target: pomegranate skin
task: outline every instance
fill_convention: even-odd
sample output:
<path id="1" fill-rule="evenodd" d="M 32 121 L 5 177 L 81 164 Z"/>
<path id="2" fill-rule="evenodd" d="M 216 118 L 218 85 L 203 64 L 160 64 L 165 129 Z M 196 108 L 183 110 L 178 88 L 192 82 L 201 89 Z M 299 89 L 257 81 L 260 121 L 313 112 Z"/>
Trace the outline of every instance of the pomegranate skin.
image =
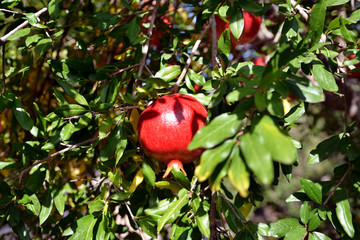
<path id="1" fill-rule="evenodd" d="M 138 133 L 140 145 L 149 156 L 161 162 L 167 163 L 171 169 L 170 162 L 179 161 L 182 163 L 189 163 L 195 160 L 202 153 L 203 149 L 197 149 L 190 151 L 187 148 L 193 137 L 198 130 L 206 125 L 206 120 L 207 112 L 200 102 L 190 96 L 176 93 L 163 96 L 157 100 L 141 113 L 138 124 Z"/>
<path id="2" fill-rule="evenodd" d="M 244 26 L 243 31 L 239 39 L 236 39 L 231 32 L 230 28 L 230 24 L 224 21 L 220 16 L 216 15 L 215 14 L 215 19 L 217 26 L 217 39 L 219 40 L 220 36 L 224 30 L 229 29 L 232 42 L 232 46 L 234 47 L 239 44 L 245 44 L 249 43 L 254 40 L 258 33 L 263 18 L 255 16 L 253 13 L 243 10 Z M 225 18 L 230 22 L 230 18 L 229 17 Z"/>

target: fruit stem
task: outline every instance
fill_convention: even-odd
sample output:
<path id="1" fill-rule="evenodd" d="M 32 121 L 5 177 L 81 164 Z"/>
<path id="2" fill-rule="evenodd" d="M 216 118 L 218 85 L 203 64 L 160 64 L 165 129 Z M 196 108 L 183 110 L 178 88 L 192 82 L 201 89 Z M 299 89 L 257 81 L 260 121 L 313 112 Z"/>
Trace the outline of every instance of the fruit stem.
<path id="1" fill-rule="evenodd" d="M 183 167 L 183 165 L 181 161 L 177 160 L 172 160 L 167 164 L 167 168 L 164 175 L 163 174 L 163 178 L 166 178 L 169 174 L 173 168 L 179 170 L 181 170 L 184 174 L 186 177 L 187 175 Z"/>

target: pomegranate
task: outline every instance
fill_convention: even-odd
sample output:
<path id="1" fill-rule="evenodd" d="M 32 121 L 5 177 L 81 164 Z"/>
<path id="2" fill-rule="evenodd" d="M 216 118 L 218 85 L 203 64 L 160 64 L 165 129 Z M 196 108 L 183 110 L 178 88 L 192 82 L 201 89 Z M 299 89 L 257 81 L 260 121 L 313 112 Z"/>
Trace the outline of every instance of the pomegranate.
<path id="1" fill-rule="evenodd" d="M 353 78 L 355 78 L 360 79 L 360 72 L 356 71 L 352 71 L 354 72 L 348 73 L 348 77 Z M 357 55 L 352 55 L 348 54 L 347 56 L 350 60 L 355 58 L 356 56 Z M 360 67 L 360 64 L 356 64 L 355 67 L 358 68 Z M 350 68 L 348 68 L 348 71 L 350 71 Z"/>
<path id="2" fill-rule="evenodd" d="M 259 57 L 257 58 L 253 61 L 254 65 L 263 66 L 265 67 L 266 66 L 265 59 L 263 57 Z"/>
<path id="3" fill-rule="evenodd" d="M 253 13 L 243 10 L 244 26 L 243 31 L 239 39 L 237 39 L 231 34 L 230 25 L 229 23 L 230 22 L 230 18 L 225 18 L 229 21 L 228 22 L 225 22 L 220 16 L 216 15 L 215 18 L 217 26 L 217 39 L 219 39 L 222 33 L 227 29 L 229 29 L 232 42 L 232 46 L 234 47 L 239 44 L 245 44 L 249 43 L 254 40 L 258 33 L 263 18 L 255 16 Z"/>
<path id="4" fill-rule="evenodd" d="M 190 151 L 187 148 L 193 137 L 198 130 L 206 125 L 206 120 L 207 112 L 200 102 L 190 96 L 176 93 L 163 96 L 157 100 L 141 113 L 138 123 L 138 133 L 140 145 L 144 150 L 147 155 L 159 161 L 167 164 L 167 168 L 163 178 L 167 177 L 172 168 L 180 169 L 186 175 L 183 167 L 183 163 L 190 163 L 200 156 L 204 149 L 197 149 Z"/>

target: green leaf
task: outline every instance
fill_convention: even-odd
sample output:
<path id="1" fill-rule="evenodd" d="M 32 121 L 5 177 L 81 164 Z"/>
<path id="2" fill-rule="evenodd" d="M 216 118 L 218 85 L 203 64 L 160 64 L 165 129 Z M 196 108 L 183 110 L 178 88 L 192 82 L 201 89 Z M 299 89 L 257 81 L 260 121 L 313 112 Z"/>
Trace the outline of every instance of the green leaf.
<path id="1" fill-rule="evenodd" d="M 154 215 L 159 215 L 163 214 L 168 210 L 170 205 L 173 201 L 173 198 L 167 198 L 158 202 L 153 206 L 144 210 L 144 213 L 147 215 L 153 216 Z"/>
<path id="2" fill-rule="evenodd" d="M 116 139 L 116 144 L 115 157 L 116 165 L 118 164 L 121 158 L 122 157 L 127 146 L 128 141 L 127 140 L 127 134 L 125 128 L 124 129 L 123 125 L 120 125 L 117 132 Z"/>
<path id="3" fill-rule="evenodd" d="M 254 133 L 250 134 L 251 133 L 247 133 L 240 137 L 240 144 L 241 150 L 245 158 L 245 161 L 248 167 L 251 169 L 262 184 L 267 185 L 271 184 L 274 178 L 274 168 L 273 163 L 271 157 L 271 153 L 265 145 L 262 136 L 258 134 Z"/>
<path id="4" fill-rule="evenodd" d="M 250 186 L 250 173 L 247 171 L 246 166 L 243 159 L 241 158 L 240 154 L 240 150 L 238 147 L 234 147 L 232 152 L 230 156 L 231 162 L 230 166 L 228 170 L 228 176 L 232 184 L 238 191 L 241 197 L 245 198 L 248 197 L 249 192 L 248 190 Z"/>
<path id="5" fill-rule="evenodd" d="M 62 1 L 60 0 L 51 0 L 48 5 L 48 11 L 51 18 L 52 19 L 54 20 L 58 18 L 60 14 L 62 5 Z"/>
<path id="6" fill-rule="evenodd" d="M 309 28 L 307 38 L 310 38 L 312 44 L 314 44 L 318 43 L 320 39 L 323 32 L 325 22 L 326 12 L 327 8 L 325 0 L 319 0 L 316 4 L 315 3 L 311 12 L 311 16 L 309 22 Z"/>
<path id="7" fill-rule="evenodd" d="M 155 74 L 154 78 L 159 78 L 165 81 L 165 82 L 169 82 L 175 79 L 180 75 L 181 71 L 181 69 L 179 65 L 171 65 L 173 66 L 168 66 L 163 68 Z"/>
<path id="8" fill-rule="evenodd" d="M 105 204 L 103 200 L 96 200 L 95 198 L 95 200 L 91 202 L 88 206 L 89 210 L 89 213 L 95 216 L 97 212 L 102 212 L 105 206 Z"/>
<path id="9" fill-rule="evenodd" d="M 29 240 L 31 239 L 27 228 L 23 222 L 19 222 L 16 226 L 12 226 L 13 231 L 16 233 L 20 240 Z"/>
<path id="10" fill-rule="evenodd" d="M 115 202 L 121 203 L 121 202 L 130 198 L 131 194 L 127 192 L 117 192 L 113 194 L 110 197 L 111 200 Z"/>
<path id="11" fill-rule="evenodd" d="M 299 178 L 300 180 L 300 182 L 305 191 L 305 192 L 310 199 L 319 204 L 323 203 L 322 202 L 322 188 L 320 184 L 312 182 L 311 180 L 307 179 Z"/>
<path id="12" fill-rule="evenodd" d="M 33 193 L 36 193 L 42 186 L 45 179 L 46 171 L 45 167 L 41 166 L 35 166 L 32 170 L 32 171 L 36 168 L 37 168 L 30 176 L 28 180 L 26 181 L 25 186 L 26 189 Z"/>
<path id="13" fill-rule="evenodd" d="M 16 162 L 10 161 L 0 161 L 0 170 L 11 169 L 16 169 L 17 167 L 17 166 Z"/>
<path id="14" fill-rule="evenodd" d="M 72 98 L 78 103 L 82 105 L 88 106 L 88 102 L 87 102 L 86 98 L 79 93 L 70 85 L 66 82 L 58 78 L 56 78 L 56 80 L 57 82 L 64 91 L 67 94 Z"/>
<path id="15" fill-rule="evenodd" d="M 307 229 L 304 227 L 300 228 L 296 228 L 292 229 L 286 233 L 286 235 L 284 239 L 285 240 L 291 240 L 300 239 L 304 239 L 304 237 L 307 233 Z"/>
<path id="16" fill-rule="evenodd" d="M 148 217 L 145 217 L 138 220 L 137 221 L 137 222 L 143 231 L 148 235 L 154 239 L 158 238 L 157 237 L 157 233 L 155 227 L 155 226 L 157 222 L 152 219 Z"/>
<path id="17" fill-rule="evenodd" d="M 187 204 L 188 204 L 189 198 L 188 194 L 186 189 L 182 189 L 179 193 L 179 199 L 171 203 L 168 209 L 163 216 L 159 219 L 157 229 L 158 234 L 168 222 L 170 219 L 174 219 L 175 220 L 180 214 L 181 209 Z"/>
<path id="18" fill-rule="evenodd" d="M 90 123 L 92 119 L 92 113 L 90 112 L 88 112 L 86 113 L 79 118 L 78 122 L 74 123 L 75 129 L 74 131 L 78 131 L 88 126 L 89 122 Z"/>
<path id="19" fill-rule="evenodd" d="M 313 85 L 314 84 L 308 83 L 308 85 L 307 85 L 290 80 L 286 80 L 285 82 L 289 88 L 292 93 L 298 98 L 305 101 L 306 102 L 312 103 L 316 103 L 321 102 L 325 100 L 323 94 L 323 92 L 321 88 Z"/>
<path id="20" fill-rule="evenodd" d="M 25 43 L 28 48 L 32 43 L 36 43 L 45 36 L 41 34 L 34 34 L 36 35 L 32 35 L 26 38 Z"/>
<path id="21" fill-rule="evenodd" d="M 309 235 L 308 240 L 330 240 L 332 239 L 328 237 L 324 234 L 319 232 L 311 232 L 313 233 L 309 233 Z"/>
<path id="22" fill-rule="evenodd" d="M 171 173 L 177 183 L 178 183 L 183 187 L 189 190 L 190 190 L 191 186 L 189 179 L 185 176 L 183 172 L 178 169 L 174 168 L 172 168 L 171 171 Z"/>
<path id="23" fill-rule="evenodd" d="M 326 70 L 322 64 L 314 64 L 312 70 L 313 73 L 316 80 L 320 86 L 322 88 L 327 91 L 336 92 L 338 91 L 338 87 L 337 85 L 334 77 L 333 74 Z"/>
<path id="24" fill-rule="evenodd" d="M 188 76 L 190 80 L 192 80 L 194 83 L 199 85 L 202 86 L 206 83 L 205 77 L 200 74 L 196 73 L 194 70 L 190 69 L 189 69 L 186 76 Z"/>
<path id="25" fill-rule="evenodd" d="M 145 159 L 143 159 L 142 164 L 142 172 L 145 180 L 149 185 L 153 187 L 155 185 L 156 177 L 155 173 L 151 166 L 149 164 L 147 160 Z"/>
<path id="26" fill-rule="evenodd" d="M 344 22 L 346 21 L 340 16 L 339 22 L 340 24 L 340 31 L 342 36 L 348 41 L 354 43 L 356 43 L 357 39 L 357 36 L 352 32 L 347 29 Z"/>
<path id="27" fill-rule="evenodd" d="M 135 17 L 125 26 L 127 26 L 126 31 L 126 35 L 129 39 L 131 43 L 137 40 L 138 36 L 140 32 L 140 26 L 139 21 L 137 17 Z"/>
<path id="28" fill-rule="evenodd" d="M 55 134 L 48 139 L 41 148 L 41 150 L 50 150 L 55 148 L 57 144 L 59 144 L 61 140 L 60 136 L 60 132 L 59 130 L 55 132 Z"/>
<path id="29" fill-rule="evenodd" d="M 308 223 L 310 216 L 311 211 L 311 207 L 308 201 L 306 201 L 301 205 L 300 210 L 300 218 L 302 222 L 302 223 L 306 225 Z"/>
<path id="30" fill-rule="evenodd" d="M 44 201 L 43 202 L 39 216 L 40 225 L 42 225 L 48 218 L 49 217 L 53 207 L 53 197 L 50 189 L 48 189 L 45 193 Z"/>
<path id="31" fill-rule="evenodd" d="M 237 8 L 231 8 L 230 15 L 230 28 L 231 32 L 236 39 L 239 39 L 243 31 L 244 27 L 244 22 L 243 13 L 241 9 Z"/>
<path id="32" fill-rule="evenodd" d="M 236 102 L 245 97 L 253 95 L 257 90 L 252 88 L 247 88 L 241 87 L 229 92 L 226 96 L 226 101 L 228 104 L 232 104 Z"/>
<path id="33" fill-rule="evenodd" d="M 292 218 L 288 218 L 286 219 L 282 219 L 274 223 L 270 223 L 270 228 L 268 232 L 269 236 L 276 237 L 278 238 L 285 237 L 287 233 L 294 229 L 301 229 L 305 227 L 299 223 L 298 219 Z"/>
<path id="34" fill-rule="evenodd" d="M 231 50 L 231 39 L 229 29 L 226 29 L 221 35 L 218 41 L 218 50 L 227 56 L 230 54 Z"/>
<path id="35" fill-rule="evenodd" d="M 191 142 L 188 146 L 188 149 L 191 150 L 196 149 L 200 147 L 207 148 L 212 148 L 227 139 L 235 135 L 239 130 L 240 125 L 243 118 L 246 114 L 241 114 L 223 113 L 215 118 L 206 126 L 197 131 Z"/>
<path id="36" fill-rule="evenodd" d="M 65 196 L 63 191 L 57 189 L 54 194 L 54 200 L 55 206 L 60 215 L 63 216 L 65 210 L 65 206 L 66 196 Z"/>
<path id="37" fill-rule="evenodd" d="M 46 38 L 39 40 L 35 47 L 35 51 L 38 55 L 42 56 L 43 54 L 47 53 L 47 52 L 52 46 L 52 40 L 47 38 Z"/>
<path id="38" fill-rule="evenodd" d="M 110 238 L 110 234 L 111 234 L 108 228 L 109 220 L 107 214 L 103 214 L 100 223 L 99 222 L 97 230 L 96 234 L 95 239 L 108 240 Z"/>
<path id="39" fill-rule="evenodd" d="M 209 149 L 202 153 L 200 160 L 200 164 L 196 167 L 195 171 L 195 175 L 198 179 L 201 183 L 202 182 L 209 178 L 216 167 L 219 164 L 225 160 L 229 155 L 232 149 L 235 144 L 235 140 L 227 140 L 221 145 L 214 149 Z"/>
<path id="40" fill-rule="evenodd" d="M 288 123 L 291 124 L 296 122 L 305 112 L 306 111 L 305 104 L 306 103 L 302 102 L 301 103 L 291 108 L 289 112 L 284 116 L 284 120 Z"/>
<path id="41" fill-rule="evenodd" d="M 314 214 L 311 218 L 308 224 L 308 231 L 313 231 L 319 227 L 322 221 L 318 215 L 319 214 Z"/>
<path id="42" fill-rule="evenodd" d="M 99 137 L 100 139 L 106 137 L 106 136 L 109 132 L 111 129 L 113 122 L 113 118 L 112 120 L 111 116 L 107 116 L 101 123 L 101 124 L 99 128 Z"/>
<path id="43" fill-rule="evenodd" d="M 34 194 L 30 195 L 24 194 L 24 196 L 17 202 L 24 206 L 35 215 L 38 216 L 40 213 L 41 209 L 41 205 L 36 195 Z"/>
<path id="44" fill-rule="evenodd" d="M 72 135 L 75 131 L 75 127 L 73 123 L 71 122 L 67 123 L 61 130 L 60 133 L 60 137 L 62 141 L 65 141 L 71 138 Z"/>
<path id="45" fill-rule="evenodd" d="M 13 108 L 14 114 L 16 118 L 19 123 L 24 129 L 30 131 L 34 124 L 34 122 L 31 118 L 30 115 L 25 109 L 18 98 L 16 96 L 14 99 L 14 106 Z"/>
<path id="46" fill-rule="evenodd" d="M 335 135 L 325 140 L 318 144 L 316 148 L 310 152 L 310 154 L 307 160 L 307 163 L 312 164 L 318 163 L 329 158 L 331 154 L 336 151 L 338 147 L 341 139 L 339 135 Z"/>
<path id="47" fill-rule="evenodd" d="M 8 41 L 17 40 L 17 39 L 25 36 L 29 34 L 31 29 L 32 28 L 23 28 L 25 29 L 21 29 L 15 32 L 16 33 L 7 38 Z"/>
<path id="48" fill-rule="evenodd" d="M 327 0 L 326 2 L 326 6 L 328 7 L 342 5 L 350 1 L 351 0 Z"/>
<path id="49" fill-rule="evenodd" d="M 345 190 L 341 188 L 338 188 L 335 192 L 334 197 L 334 201 L 336 204 L 336 215 L 341 225 L 349 237 L 353 239 L 355 232 L 352 220 L 352 215 L 349 201 L 347 197 L 347 194 Z"/>
<path id="50" fill-rule="evenodd" d="M 87 215 L 77 220 L 77 226 L 75 232 L 69 239 L 70 240 L 75 240 L 79 239 L 88 240 L 92 240 L 93 238 L 93 229 L 96 222 L 98 220 L 91 215 Z"/>
<path id="51" fill-rule="evenodd" d="M 55 109 L 55 113 L 60 116 L 65 117 L 69 117 L 81 115 L 86 113 L 88 110 L 81 106 L 77 104 L 70 104 L 66 105 L 63 105 Z"/>
<path id="52" fill-rule="evenodd" d="M 263 138 L 263 143 L 267 149 L 271 154 L 272 158 L 277 161 L 284 164 L 293 164 L 296 160 L 297 152 L 295 147 L 292 142 L 290 137 L 282 133 L 269 116 L 265 115 L 255 127 L 254 132 Z"/>
<path id="53" fill-rule="evenodd" d="M 195 214 L 196 223 L 202 234 L 207 238 L 211 237 L 210 236 L 210 229 L 209 216 L 208 212 L 210 207 L 208 202 L 206 201 L 202 201 L 199 196 L 190 202 L 190 204 Z"/>

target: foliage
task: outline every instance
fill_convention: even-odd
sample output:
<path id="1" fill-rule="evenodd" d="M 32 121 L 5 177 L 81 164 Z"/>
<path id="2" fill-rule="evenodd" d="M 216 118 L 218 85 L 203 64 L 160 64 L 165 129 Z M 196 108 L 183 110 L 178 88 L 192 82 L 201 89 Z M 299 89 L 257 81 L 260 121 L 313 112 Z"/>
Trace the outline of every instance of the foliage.
<path id="1" fill-rule="evenodd" d="M 359 239 L 358 198 L 360 194 L 360 154 L 357 123 L 360 119 L 358 78 L 348 77 L 347 72 L 357 72 L 360 59 L 358 36 L 359 4 L 349 0 L 277 1 L 204 0 L 110 1 L 33 1 L 7 0 L 0 2 L 2 87 L 0 98 L 0 233 L 21 239 L 77 239 L 156 238 L 160 235 L 174 239 L 332 239 Z M 184 166 L 188 176 L 174 169 L 166 180 L 161 177 L 166 166 L 145 155 L 137 140 L 137 119 L 147 105 L 160 96 L 176 91 L 196 97 L 208 110 L 208 125 L 197 132 L 188 149 L 204 148 L 200 159 Z M 289 183 L 300 182 L 300 188 L 285 199 L 288 204 L 297 203 L 297 213 L 272 222 L 251 220 L 248 216 L 250 209 L 263 207 L 265 190 L 276 188 L 283 175 Z M 257 38 L 249 44 L 232 47 L 229 30 L 224 31 L 217 43 L 214 16 L 230 17 L 231 32 L 241 35 L 245 23 L 240 13 L 242 9 L 263 17 L 263 25 Z M 325 118 L 329 124 L 321 128 L 320 139 L 308 155 L 298 129 L 315 129 L 316 123 L 307 125 L 302 119 L 316 118 L 315 107 L 327 110 Z M 326 161 L 330 161 L 333 174 L 330 178 L 293 174 L 301 163 L 309 170 Z M 266 58 L 267 66 L 255 66 L 252 61 L 259 56 Z M 301 160 L 307 154 L 307 164 Z M 336 122 L 329 127 L 332 119 Z"/>

